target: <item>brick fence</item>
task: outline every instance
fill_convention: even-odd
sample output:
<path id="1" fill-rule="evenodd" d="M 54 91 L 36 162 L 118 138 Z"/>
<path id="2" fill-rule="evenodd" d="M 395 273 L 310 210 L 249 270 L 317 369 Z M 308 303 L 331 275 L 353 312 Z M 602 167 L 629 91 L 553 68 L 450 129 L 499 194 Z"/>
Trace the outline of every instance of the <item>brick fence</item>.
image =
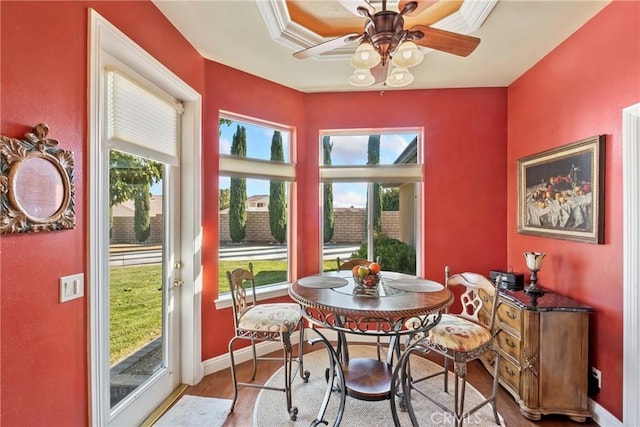
<path id="1" fill-rule="evenodd" d="M 366 209 L 350 208 L 336 208 L 334 212 L 334 235 L 331 243 L 341 244 L 362 243 L 366 238 Z M 246 234 L 244 241 L 249 242 L 274 242 L 270 229 L 268 211 L 248 211 Z M 135 236 L 133 217 L 114 217 L 111 233 L 111 244 L 138 243 Z M 383 232 L 390 237 L 399 239 L 400 232 L 399 211 L 384 211 L 382 219 Z M 143 243 L 156 244 L 162 243 L 162 215 L 151 216 L 151 233 L 148 240 Z M 220 242 L 230 242 L 228 212 L 221 212 L 219 216 L 220 236 Z"/>
<path id="2" fill-rule="evenodd" d="M 113 223 L 111 231 L 110 242 L 112 244 L 120 244 L 139 243 L 136 238 L 134 228 L 134 217 L 130 216 L 124 216 L 120 217 L 113 217 Z M 148 239 L 141 243 L 156 244 L 161 244 L 163 237 L 163 216 L 160 214 L 150 217 L 150 234 Z"/>
<path id="3" fill-rule="evenodd" d="M 363 209 L 351 208 L 339 208 L 334 210 L 334 234 L 332 242 L 336 244 L 341 244 L 362 243 L 366 238 L 366 211 Z M 247 211 L 247 222 L 246 235 L 244 241 L 249 242 L 272 242 L 274 241 L 270 231 L 268 211 Z M 393 238 L 399 239 L 399 211 L 385 211 L 382 218 L 383 232 Z M 219 216 L 220 238 L 220 242 L 230 242 L 229 225 L 228 212 L 221 212 Z"/>

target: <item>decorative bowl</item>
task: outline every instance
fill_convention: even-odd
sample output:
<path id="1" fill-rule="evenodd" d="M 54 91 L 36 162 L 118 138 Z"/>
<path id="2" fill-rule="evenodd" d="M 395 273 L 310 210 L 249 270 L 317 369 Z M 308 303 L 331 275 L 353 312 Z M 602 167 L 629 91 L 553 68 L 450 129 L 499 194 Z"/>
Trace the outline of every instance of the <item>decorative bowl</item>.
<path id="1" fill-rule="evenodd" d="M 381 277 L 380 273 L 370 273 L 364 277 L 354 273 L 353 277 L 356 287 L 372 289 L 372 288 L 376 288 L 379 284 Z"/>

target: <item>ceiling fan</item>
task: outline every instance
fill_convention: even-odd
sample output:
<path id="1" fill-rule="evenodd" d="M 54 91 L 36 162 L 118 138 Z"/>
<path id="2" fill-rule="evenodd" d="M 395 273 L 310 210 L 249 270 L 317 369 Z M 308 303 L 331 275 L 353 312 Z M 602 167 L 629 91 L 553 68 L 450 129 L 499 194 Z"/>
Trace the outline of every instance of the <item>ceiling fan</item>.
<path id="1" fill-rule="evenodd" d="M 410 84 L 414 78 L 407 69 L 421 63 L 424 54 L 416 46 L 421 46 L 465 57 L 472 53 L 480 42 L 479 38 L 435 28 L 425 25 L 415 25 L 408 29 L 404 29 L 404 17 L 417 14 L 435 2 L 427 0 L 418 1 L 400 0 L 398 4 L 399 13 L 386 8 L 387 0 L 382 0 L 382 10 L 376 12 L 374 7 L 366 0 L 338 0 L 346 8 L 366 18 L 363 33 L 351 33 L 316 45 L 294 53 L 294 57 L 301 59 L 310 57 L 358 42 L 360 43 L 350 62 L 355 70 L 349 81 L 354 86 L 365 87 L 380 82 L 393 87 L 401 87 Z M 395 68 L 388 74 L 390 61 Z"/>

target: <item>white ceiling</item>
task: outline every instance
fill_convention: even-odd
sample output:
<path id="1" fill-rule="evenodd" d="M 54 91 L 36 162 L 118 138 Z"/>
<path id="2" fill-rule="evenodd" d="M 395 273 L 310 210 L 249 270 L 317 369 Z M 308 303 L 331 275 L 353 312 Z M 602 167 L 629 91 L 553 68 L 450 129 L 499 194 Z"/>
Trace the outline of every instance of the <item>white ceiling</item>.
<path id="1" fill-rule="evenodd" d="M 353 70 L 346 56 L 342 55 L 328 58 L 295 59 L 292 55 L 297 49 L 273 40 L 256 2 L 283 7 L 285 0 L 152 0 L 159 9 L 197 50 L 203 57 L 303 92 L 322 92 L 368 90 L 381 90 L 380 85 L 358 90 L 346 82 Z M 509 85 L 608 4 L 610 0 L 537 0 L 531 1 L 499 0 L 482 26 L 471 35 L 481 38 L 480 46 L 469 56 L 465 58 L 437 51 L 430 51 L 423 62 L 412 70 L 416 80 L 404 89 L 474 87 L 504 87 Z"/>

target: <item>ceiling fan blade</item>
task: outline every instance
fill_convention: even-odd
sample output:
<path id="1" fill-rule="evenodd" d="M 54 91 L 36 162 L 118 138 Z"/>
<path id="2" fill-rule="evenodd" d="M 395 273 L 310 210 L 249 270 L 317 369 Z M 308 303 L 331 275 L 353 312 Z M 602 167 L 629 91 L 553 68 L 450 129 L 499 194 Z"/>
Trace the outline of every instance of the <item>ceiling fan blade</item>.
<path id="1" fill-rule="evenodd" d="M 438 0 L 400 0 L 398 3 L 398 10 L 400 11 L 404 10 L 405 6 L 409 3 L 413 2 L 417 3 L 417 7 L 413 10 L 409 12 L 405 13 L 405 15 L 410 16 L 414 16 L 418 15 L 428 8 L 437 3 L 438 3 Z"/>
<path id="2" fill-rule="evenodd" d="M 350 12 L 357 16 L 363 16 L 358 10 L 358 8 L 365 8 L 369 13 L 371 15 L 375 14 L 376 12 L 375 8 L 366 0 L 337 0 L 337 2 Z"/>
<path id="3" fill-rule="evenodd" d="M 414 43 L 418 45 L 465 57 L 473 52 L 480 42 L 479 38 L 421 25 L 416 25 L 409 30 L 411 35 L 415 37 L 415 32 L 418 31 L 422 33 L 423 37 L 413 39 Z"/>
<path id="4" fill-rule="evenodd" d="M 352 44 L 363 39 L 364 34 L 351 33 L 316 45 L 294 53 L 293 55 L 295 58 L 302 59 L 317 55 L 325 52 Z"/>

